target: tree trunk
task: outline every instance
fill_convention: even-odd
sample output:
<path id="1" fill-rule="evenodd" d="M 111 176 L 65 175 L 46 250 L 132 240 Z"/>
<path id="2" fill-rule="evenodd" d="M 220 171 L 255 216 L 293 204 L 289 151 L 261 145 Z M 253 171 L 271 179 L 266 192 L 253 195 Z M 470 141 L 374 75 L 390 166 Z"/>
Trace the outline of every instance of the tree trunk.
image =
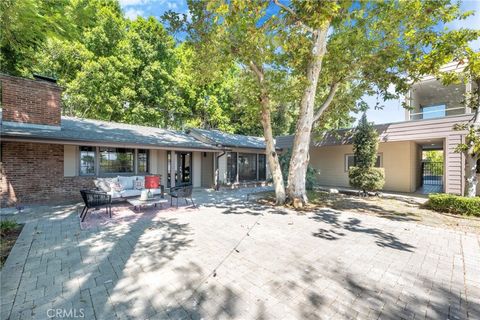
<path id="1" fill-rule="evenodd" d="M 478 156 L 476 157 L 469 153 L 467 153 L 466 156 L 466 166 L 465 170 L 466 176 L 466 186 L 465 195 L 466 197 L 470 197 L 472 198 L 476 196 L 476 192 L 477 188 L 478 180 L 476 171 L 477 167 L 477 162 L 479 158 Z"/>
<path id="2" fill-rule="evenodd" d="M 314 109 L 317 86 L 319 76 L 322 66 L 322 62 L 326 49 L 327 33 L 329 25 L 326 25 L 323 29 L 315 30 L 313 34 L 313 43 L 311 55 L 311 60 L 308 65 L 306 74 L 308 83 L 306 87 L 301 101 L 299 117 L 297 122 L 292 150 L 292 154 L 289 166 L 287 193 L 288 201 L 296 208 L 302 208 L 308 201 L 306 193 L 306 176 L 309 160 L 309 151 L 311 136 L 311 132 L 314 121 Z"/>
<path id="3" fill-rule="evenodd" d="M 266 147 L 266 156 L 271 175 L 272 175 L 273 183 L 275 191 L 276 205 L 284 205 L 286 197 L 284 183 L 278 156 L 276 152 L 275 145 L 273 137 L 271 121 L 270 101 L 267 88 L 266 88 L 263 69 L 255 64 L 254 62 L 250 62 L 250 69 L 256 74 L 260 89 L 259 101 L 262 109 L 261 114 L 261 121 L 264 131 L 264 135 Z"/>
<path id="4" fill-rule="evenodd" d="M 270 103 L 267 97 L 267 102 L 262 103 L 262 120 L 261 120 L 264 131 L 264 134 L 266 146 L 266 155 L 269 167 L 272 177 L 275 191 L 276 201 L 276 205 L 284 205 L 286 197 L 284 183 L 280 165 L 277 152 L 276 153 L 272 130 L 270 109 L 267 107 Z"/>
<path id="5" fill-rule="evenodd" d="M 465 193 L 465 197 L 475 197 L 477 188 L 478 181 L 477 174 L 477 162 L 480 157 L 479 152 L 475 153 L 476 146 L 474 141 L 467 141 L 471 139 L 467 139 L 466 143 L 468 148 L 465 153 L 466 162 L 465 173 L 466 178 Z M 480 127 L 480 105 L 473 106 L 474 113 L 471 124 L 470 129 L 473 129 L 474 135 Z M 477 92 L 478 98 L 474 101 L 480 101 L 480 79 L 476 79 L 477 88 Z"/>

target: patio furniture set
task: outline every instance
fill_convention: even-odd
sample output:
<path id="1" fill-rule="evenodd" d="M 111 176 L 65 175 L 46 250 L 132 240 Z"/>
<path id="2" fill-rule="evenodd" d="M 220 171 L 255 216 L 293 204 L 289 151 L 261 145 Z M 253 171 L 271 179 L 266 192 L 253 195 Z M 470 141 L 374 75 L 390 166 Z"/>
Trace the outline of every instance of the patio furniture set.
<path id="1" fill-rule="evenodd" d="M 94 189 L 82 190 L 80 191 L 84 204 L 80 217 L 82 223 L 85 219 L 88 212 L 91 208 L 97 209 L 104 206 L 111 219 L 111 209 L 112 201 L 125 201 L 132 205 L 134 210 L 140 211 L 142 208 L 157 207 L 157 204 L 161 206 L 169 201 L 165 197 L 165 190 L 164 186 L 159 184 L 159 176 L 134 177 L 103 178 L 99 178 L 94 181 L 96 186 Z M 193 186 L 189 184 L 169 188 L 168 196 L 170 196 L 170 206 L 173 206 L 173 199 L 176 199 L 176 206 L 178 209 L 178 202 L 179 198 L 183 198 L 188 205 L 188 198 L 194 207 L 195 205 L 192 198 Z"/>

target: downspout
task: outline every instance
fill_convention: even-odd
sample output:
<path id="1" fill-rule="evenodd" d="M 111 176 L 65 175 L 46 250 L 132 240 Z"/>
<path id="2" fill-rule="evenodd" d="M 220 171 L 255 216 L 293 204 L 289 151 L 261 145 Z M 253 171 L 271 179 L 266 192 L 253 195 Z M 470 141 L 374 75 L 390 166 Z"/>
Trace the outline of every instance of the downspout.
<path id="1" fill-rule="evenodd" d="M 220 187 L 219 174 L 219 158 L 226 154 L 226 151 L 223 151 L 220 155 L 216 156 L 216 162 L 215 179 L 215 191 L 219 191 Z"/>

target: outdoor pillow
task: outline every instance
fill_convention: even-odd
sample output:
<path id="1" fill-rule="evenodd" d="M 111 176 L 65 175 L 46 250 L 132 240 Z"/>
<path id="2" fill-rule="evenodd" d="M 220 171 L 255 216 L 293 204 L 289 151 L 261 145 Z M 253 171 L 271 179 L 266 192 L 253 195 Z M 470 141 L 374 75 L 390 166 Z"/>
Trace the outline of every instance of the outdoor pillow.
<path id="1" fill-rule="evenodd" d="M 142 178 L 138 177 L 135 181 L 135 189 L 140 190 L 145 189 L 145 180 L 142 176 Z"/>
<path id="2" fill-rule="evenodd" d="M 107 192 L 111 191 L 111 189 L 110 184 L 112 183 L 112 179 L 106 178 L 99 178 L 94 180 L 95 186 L 105 192 Z"/>
<path id="3" fill-rule="evenodd" d="M 119 192 L 123 191 L 123 186 L 118 182 L 114 181 L 110 183 L 111 192 Z"/>
<path id="4" fill-rule="evenodd" d="M 122 176 L 118 176 L 118 180 L 120 184 L 124 190 L 127 189 L 134 189 L 134 178 L 130 176 L 126 177 Z"/>
<path id="5" fill-rule="evenodd" d="M 145 176 L 145 188 L 148 189 L 157 189 L 159 186 L 160 179 L 159 176 Z"/>

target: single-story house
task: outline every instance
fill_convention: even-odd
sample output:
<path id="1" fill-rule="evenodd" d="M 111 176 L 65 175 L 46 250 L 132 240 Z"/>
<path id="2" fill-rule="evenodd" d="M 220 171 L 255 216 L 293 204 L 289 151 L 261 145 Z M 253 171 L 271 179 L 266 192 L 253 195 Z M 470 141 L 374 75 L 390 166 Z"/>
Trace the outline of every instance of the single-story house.
<path id="1" fill-rule="evenodd" d="M 94 188 L 93 180 L 97 177 L 148 175 L 157 175 L 161 177 L 161 184 L 168 188 L 180 184 L 191 184 L 195 187 L 212 188 L 217 182 L 226 187 L 247 184 L 263 184 L 268 178 L 265 157 L 265 145 L 262 138 L 228 134 L 215 130 L 192 129 L 186 132 L 143 126 L 70 117 L 61 115 L 61 88 L 51 79 L 38 76 L 34 79 L 29 79 L 0 74 L 2 97 L 0 150 L 1 156 L 1 207 L 18 203 L 41 202 L 79 198 L 81 189 Z"/>
<path id="2" fill-rule="evenodd" d="M 473 118 L 472 109 L 463 106 L 464 94 L 470 92 L 475 89 L 475 83 L 457 84 L 446 86 L 432 76 L 426 76 L 420 82 L 412 86 L 406 98 L 406 102 L 409 107 L 405 112 L 405 121 L 393 123 L 374 125 L 379 134 L 380 140 L 376 165 L 385 169 L 385 183 L 384 190 L 399 192 L 420 192 L 424 193 L 443 192 L 460 195 L 464 193 L 465 185 L 465 160 L 463 154 L 455 152 L 456 146 L 464 140 L 466 132 L 454 130 L 454 125 L 466 122 Z M 312 136 L 310 151 L 310 163 L 317 171 L 317 182 L 322 186 L 349 187 L 348 168 L 355 163 L 352 141 L 354 128 L 333 131 Z M 292 148 L 293 142 L 293 136 L 283 136 L 275 138 L 277 147 L 284 149 Z M 430 150 L 437 150 L 443 154 L 443 160 L 436 163 L 429 161 L 425 161 L 424 153 Z M 449 64 L 444 67 L 444 71 L 451 71 L 458 70 L 456 64 Z M 476 190 L 480 195 L 480 187 Z"/>

